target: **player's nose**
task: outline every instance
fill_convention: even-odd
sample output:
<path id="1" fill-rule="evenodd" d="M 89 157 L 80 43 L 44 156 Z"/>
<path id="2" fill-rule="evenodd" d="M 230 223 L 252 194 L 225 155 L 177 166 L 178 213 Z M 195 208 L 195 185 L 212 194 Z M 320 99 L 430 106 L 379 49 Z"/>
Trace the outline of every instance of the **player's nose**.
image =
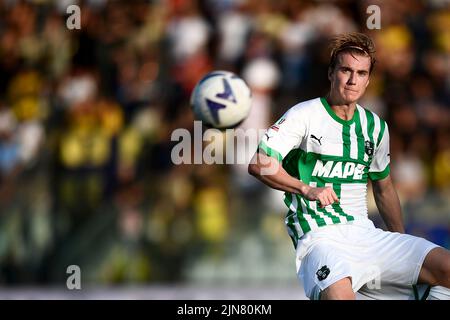
<path id="1" fill-rule="evenodd" d="M 354 73 L 351 73 L 348 79 L 347 84 L 350 85 L 354 85 L 356 84 L 355 80 L 355 76 Z"/>

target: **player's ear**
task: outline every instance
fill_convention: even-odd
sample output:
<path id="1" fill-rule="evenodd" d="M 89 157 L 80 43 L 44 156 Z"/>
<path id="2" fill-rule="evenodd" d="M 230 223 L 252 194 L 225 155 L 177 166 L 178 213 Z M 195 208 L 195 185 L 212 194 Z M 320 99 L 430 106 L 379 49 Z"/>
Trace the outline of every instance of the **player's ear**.
<path id="1" fill-rule="evenodd" d="M 328 69 L 328 78 L 331 83 L 332 77 L 332 76 L 334 68 L 332 68 L 331 65 Z"/>

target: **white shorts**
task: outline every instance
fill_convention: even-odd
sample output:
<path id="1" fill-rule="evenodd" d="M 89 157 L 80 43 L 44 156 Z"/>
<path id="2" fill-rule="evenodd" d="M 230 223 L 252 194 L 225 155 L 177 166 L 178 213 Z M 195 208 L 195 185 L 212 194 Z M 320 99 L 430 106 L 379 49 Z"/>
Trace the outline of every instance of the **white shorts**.
<path id="1" fill-rule="evenodd" d="M 365 285 L 371 289 L 380 289 L 397 285 L 408 286 L 416 284 L 423 261 L 430 250 L 439 246 L 427 240 L 410 235 L 384 231 L 375 227 L 371 220 L 356 220 L 349 224 L 342 224 L 325 226 L 316 231 L 309 232 L 300 239 L 297 246 L 296 255 L 297 274 L 304 287 L 306 296 L 311 299 L 318 299 L 321 291 L 339 280 L 347 277 L 351 277 L 352 287 L 355 293 Z"/>

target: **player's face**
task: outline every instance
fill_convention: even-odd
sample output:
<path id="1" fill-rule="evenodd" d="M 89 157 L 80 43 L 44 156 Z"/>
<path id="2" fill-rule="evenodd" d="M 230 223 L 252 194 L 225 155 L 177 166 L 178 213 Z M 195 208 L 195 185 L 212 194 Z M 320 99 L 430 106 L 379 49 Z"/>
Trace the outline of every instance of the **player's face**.
<path id="1" fill-rule="evenodd" d="M 331 95 L 339 100 L 340 103 L 345 104 L 355 103 L 364 93 L 369 83 L 370 57 L 361 55 L 344 52 L 338 55 L 335 69 L 330 71 L 328 76 L 331 83 Z"/>

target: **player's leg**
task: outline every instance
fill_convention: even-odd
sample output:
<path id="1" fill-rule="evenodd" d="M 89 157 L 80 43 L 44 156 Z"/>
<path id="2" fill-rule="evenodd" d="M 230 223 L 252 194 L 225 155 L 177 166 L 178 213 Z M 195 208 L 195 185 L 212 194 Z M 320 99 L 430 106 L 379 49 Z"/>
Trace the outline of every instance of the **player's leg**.
<path id="1" fill-rule="evenodd" d="M 320 293 L 320 300 L 355 300 L 355 293 L 353 292 L 351 280 L 349 277 L 340 280 L 331 285 L 325 289 Z"/>
<path id="2" fill-rule="evenodd" d="M 375 262 L 372 254 L 366 252 L 369 247 L 362 245 L 359 240 L 365 239 L 368 229 L 360 226 L 347 225 L 326 226 L 322 229 L 313 233 L 307 235 L 298 242 L 297 249 L 297 275 L 305 290 L 306 296 L 310 299 L 316 300 L 321 299 L 355 299 L 355 293 L 364 283 L 374 280 L 379 273 L 367 272 Z M 372 242 L 366 244 L 371 246 Z"/>
<path id="3" fill-rule="evenodd" d="M 441 286 L 445 287 L 450 288 L 450 251 L 447 250 L 441 247 L 438 247 L 433 249 L 427 254 L 420 271 L 418 279 L 418 283 L 424 283 L 429 284 L 433 286 Z"/>
<path id="4" fill-rule="evenodd" d="M 304 287 L 306 296 L 310 299 L 314 300 L 323 299 L 354 299 L 354 294 L 352 288 L 352 282 L 350 281 L 352 268 L 345 254 L 338 247 L 331 245 L 331 241 L 318 241 L 308 248 L 308 254 L 301 259 L 301 263 L 297 265 L 299 278 Z"/>
<path id="5" fill-rule="evenodd" d="M 375 229 L 367 232 L 367 238 L 360 241 L 360 244 L 364 244 L 367 252 L 373 260 L 374 265 L 378 267 L 379 273 L 379 286 L 374 290 L 369 288 L 360 287 L 359 292 L 368 298 L 377 299 L 415 299 L 413 288 L 418 282 L 420 270 L 429 254 L 439 246 L 425 239 L 406 234 L 395 233 L 384 231 L 380 229 Z M 432 259 L 435 256 L 431 255 Z M 428 281 L 427 284 L 432 284 Z"/>

